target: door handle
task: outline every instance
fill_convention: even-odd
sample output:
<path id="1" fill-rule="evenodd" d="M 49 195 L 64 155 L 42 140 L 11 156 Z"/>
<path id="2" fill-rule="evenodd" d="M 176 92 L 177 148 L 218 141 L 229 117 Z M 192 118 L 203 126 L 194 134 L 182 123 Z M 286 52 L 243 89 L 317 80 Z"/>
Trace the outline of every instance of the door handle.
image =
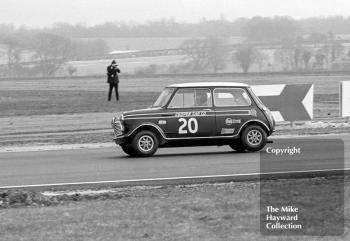
<path id="1" fill-rule="evenodd" d="M 212 111 L 212 109 L 203 109 L 203 111 Z"/>
<path id="2" fill-rule="evenodd" d="M 174 115 L 170 113 L 166 113 L 168 114 L 161 114 L 162 117 L 168 117 Z"/>

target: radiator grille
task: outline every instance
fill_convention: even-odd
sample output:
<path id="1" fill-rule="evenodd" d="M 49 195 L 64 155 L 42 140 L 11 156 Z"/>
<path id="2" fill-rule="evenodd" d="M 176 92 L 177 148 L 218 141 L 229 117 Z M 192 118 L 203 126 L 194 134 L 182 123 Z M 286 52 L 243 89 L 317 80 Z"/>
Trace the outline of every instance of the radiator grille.
<path id="1" fill-rule="evenodd" d="M 122 124 L 118 119 L 117 121 L 113 121 L 112 124 L 113 130 L 114 128 L 114 133 L 115 137 L 121 136 L 123 133 L 123 128 Z"/>

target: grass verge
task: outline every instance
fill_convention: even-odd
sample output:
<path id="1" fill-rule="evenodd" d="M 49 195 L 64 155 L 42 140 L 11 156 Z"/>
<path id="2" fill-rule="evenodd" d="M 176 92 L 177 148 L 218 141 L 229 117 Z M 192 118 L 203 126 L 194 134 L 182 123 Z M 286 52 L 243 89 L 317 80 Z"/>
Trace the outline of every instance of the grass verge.
<path id="1" fill-rule="evenodd" d="M 7 200 L 14 200 L 8 207 L 18 207 L 1 210 L 0 229 L 0 240 L 47 240 L 47 236 L 52 240 L 182 240 L 296 240 L 330 240 L 329 237 L 315 237 L 305 236 L 298 237 L 264 236 L 260 234 L 259 225 L 259 193 L 260 184 L 256 182 L 238 182 L 239 183 L 193 185 L 189 186 L 168 186 L 160 188 L 123 188 L 108 194 L 93 197 L 77 195 L 39 198 L 41 194 L 27 193 L 26 195 L 20 192 L 11 197 L 7 196 Z M 293 185 L 297 182 L 303 185 L 304 191 L 308 196 L 299 200 L 299 204 L 307 205 L 314 193 L 313 187 L 323 185 L 330 190 L 340 179 L 333 178 L 292 179 L 267 181 L 277 185 Z M 349 199 L 350 179 L 345 177 L 345 214 L 348 218 L 350 205 Z M 332 237 L 331 240 L 348 240 L 350 238 L 347 220 L 344 235 Z M 284 200 L 285 196 L 276 194 L 275 197 Z M 4 205 L 4 191 L 0 197 Z M 331 203 L 322 203 L 326 209 Z M 24 206 L 40 206 L 34 208 L 22 207 Z M 335 227 L 338 223 L 331 223 Z M 33 195 L 37 195 L 37 201 Z"/>
<path id="2" fill-rule="evenodd" d="M 92 113 L 97 112 L 111 112 L 122 111 L 145 108 L 149 107 L 157 98 L 160 92 L 137 92 L 129 91 L 120 93 L 120 100 L 117 104 L 113 93 L 112 102 L 107 101 L 107 91 L 89 91 L 67 90 L 54 91 L 52 90 L 9 90 L 7 91 L 0 91 L 0 117 L 19 116 L 45 115 L 60 114 Z M 315 117 L 334 117 L 338 116 L 339 110 L 338 101 L 338 95 L 332 94 L 315 94 L 315 104 L 314 113 Z"/>
<path id="3" fill-rule="evenodd" d="M 89 133 L 84 133 L 74 132 L 73 134 L 69 133 L 65 133 L 45 134 L 32 135 L 28 136 L 24 135 L 7 136 L 4 138 L 0 136 L 0 143 L 3 148 L 11 147 L 15 146 L 17 147 L 26 146 L 51 145 L 74 144 L 81 144 L 104 143 L 112 143 L 114 136 L 112 128 L 109 132 L 102 131 L 100 132 L 96 131 Z M 346 127 L 328 126 L 329 127 L 306 128 L 305 129 L 301 128 L 297 129 L 289 128 L 279 129 L 274 132 L 273 136 L 286 135 L 308 135 L 331 134 L 341 134 L 350 132 L 350 127 Z"/>

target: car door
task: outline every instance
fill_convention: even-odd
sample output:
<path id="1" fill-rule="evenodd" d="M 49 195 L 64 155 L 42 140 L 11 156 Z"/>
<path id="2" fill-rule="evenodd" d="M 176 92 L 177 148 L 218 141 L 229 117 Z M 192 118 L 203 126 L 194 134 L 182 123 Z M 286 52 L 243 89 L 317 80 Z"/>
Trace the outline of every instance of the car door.
<path id="1" fill-rule="evenodd" d="M 214 102 L 216 117 L 216 136 L 232 136 L 238 134 L 240 128 L 247 120 L 251 119 L 252 113 L 251 107 L 252 101 L 244 88 L 239 88 L 224 87 L 220 88 L 215 88 L 213 91 Z"/>
<path id="2" fill-rule="evenodd" d="M 179 88 L 173 96 L 167 107 L 166 130 L 166 136 L 170 138 L 191 138 L 210 137 L 214 135 L 216 131 L 215 126 L 215 113 L 213 112 L 212 95 L 211 90 L 207 88 Z"/>

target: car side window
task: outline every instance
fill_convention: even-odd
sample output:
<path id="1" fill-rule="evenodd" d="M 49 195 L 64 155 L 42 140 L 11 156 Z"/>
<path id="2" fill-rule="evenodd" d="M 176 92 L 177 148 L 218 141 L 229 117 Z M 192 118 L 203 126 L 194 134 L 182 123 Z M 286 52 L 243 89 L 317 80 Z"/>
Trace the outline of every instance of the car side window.
<path id="1" fill-rule="evenodd" d="M 251 100 L 247 93 L 244 89 L 238 88 L 216 88 L 214 91 L 214 101 L 215 105 L 219 107 L 232 106 L 250 106 L 251 104 Z"/>
<path id="2" fill-rule="evenodd" d="M 182 108 L 201 107 L 210 107 L 212 106 L 211 97 L 211 93 L 209 89 L 202 89 L 186 88 L 182 88 L 184 89 L 179 89 L 175 94 L 168 107 L 171 108 Z"/>

